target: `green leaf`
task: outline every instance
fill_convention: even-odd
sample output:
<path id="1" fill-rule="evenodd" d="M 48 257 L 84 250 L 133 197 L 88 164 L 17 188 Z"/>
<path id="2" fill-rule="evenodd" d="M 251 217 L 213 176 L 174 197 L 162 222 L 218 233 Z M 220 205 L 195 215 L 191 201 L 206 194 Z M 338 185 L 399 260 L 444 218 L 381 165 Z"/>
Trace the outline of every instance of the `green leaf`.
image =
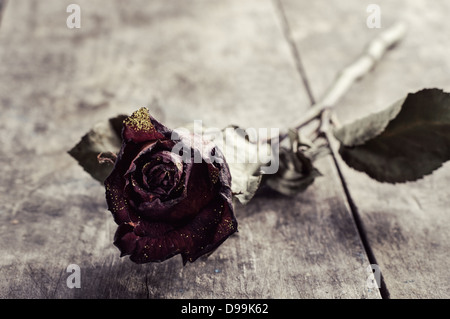
<path id="1" fill-rule="evenodd" d="M 399 101 L 380 113 L 373 114 L 341 128 L 335 132 L 335 136 L 341 143 L 339 151 L 343 159 L 350 167 L 366 173 L 371 177 L 382 182 L 396 183 L 417 180 L 439 168 L 444 162 L 450 159 L 450 94 L 446 93 L 439 89 L 425 89 L 418 92 L 409 94 L 406 98 Z"/>
<path id="2" fill-rule="evenodd" d="M 106 161 L 99 161 L 99 155 L 111 153 L 116 154 L 119 152 L 122 143 L 121 138 L 122 122 L 128 116 L 124 115 L 119 115 L 119 116 L 112 118 L 107 121 L 96 124 L 87 134 L 83 136 L 80 142 L 68 152 L 73 157 L 77 160 L 80 166 L 95 179 L 102 183 L 110 173 L 112 170 L 114 165 L 110 162 Z"/>

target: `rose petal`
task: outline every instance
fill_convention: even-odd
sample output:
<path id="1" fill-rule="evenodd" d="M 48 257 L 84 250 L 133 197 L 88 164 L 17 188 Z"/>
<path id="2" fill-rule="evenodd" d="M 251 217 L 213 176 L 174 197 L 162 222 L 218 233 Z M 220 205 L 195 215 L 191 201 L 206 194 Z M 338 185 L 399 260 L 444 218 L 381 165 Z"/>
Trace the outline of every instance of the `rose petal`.
<path id="1" fill-rule="evenodd" d="M 142 108 L 124 121 L 122 148 L 119 153 L 113 171 L 105 182 L 108 206 L 119 226 L 116 232 L 114 243 L 120 250 L 122 255 L 130 255 L 130 259 L 138 264 L 153 261 L 162 261 L 181 253 L 184 263 L 193 261 L 216 248 L 227 238 L 237 230 L 237 223 L 233 213 L 230 172 L 222 153 L 216 148 L 212 154 L 208 142 L 200 141 L 189 143 L 193 136 L 180 138 L 182 143 L 193 147 L 187 155 L 198 160 L 197 155 L 201 154 L 202 163 L 182 162 L 180 155 L 171 152 L 179 141 L 170 141 L 171 131 L 150 116 L 147 109 Z M 160 156 L 160 162 L 154 158 Z M 211 158 L 219 160 L 211 162 Z"/>
<path id="2" fill-rule="evenodd" d="M 201 256 L 215 249 L 227 239 L 232 234 L 237 231 L 237 222 L 232 213 L 232 209 L 225 200 L 219 198 L 208 206 L 204 208 L 201 212 L 185 225 L 176 229 L 172 226 L 166 223 L 141 221 L 135 226 L 133 231 L 137 238 L 125 233 L 123 238 L 128 240 L 132 239 L 133 247 L 122 245 L 123 253 L 131 255 L 130 258 L 133 262 L 140 263 L 163 261 L 177 254 L 181 253 L 184 265 L 187 261 L 193 262 Z M 123 233 L 115 236 L 119 237 Z"/>
<path id="3" fill-rule="evenodd" d="M 147 143 L 142 146 L 142 149 L 135 157 L 124 175 L 125 180 L 124 195 L 128 200 L 137 210 L 142 203 L 146 203 L 146 205 L 155 209 L 161 209 L 166 210 L 184 198 L 182 196 L 176 200 L 170 201 L 165 200 L 166 204 L 164 205 L 158 205 L 164 199 L 164 195 L 168 192 L 162 188 L 160 189 L 155 188 L 151 191 L 148 187 L 149 185 L 143 181 L 143 177 L 141 172 L 143 167 L 150 163 L 155 159 L 159 158 L 160 162 L 174 163 L 173 165 L 179 169 L 184 169 L 179 155 L 168 152 L 167 149 L 173 146 L 175 142 L 168 140 L 170 141 L 159 141 Z M 177 176 L 182 174 L 184 172 L 180 171 Z M 160 201 L 158 201 L 154 201 L 160 197 Z M 176 188 L 175 184 L 172 188 Z"/>
<path id="4" fill-rule="evenodd" d="M 136 215 L 131 211 L 129 203 L 125 195 L 125 188 L 126 182 L 124 175 L 131 160 L 138 151 L 138 149 L 135 144 L 130 143 L 122 147 L 122 148 L 118 155 L 114 168 L 110 174 L 105 180 L 104 185 L 105 185 L 107 205 L 113 216 L 116 223 L 119 224 L 137 219 Z"/>
<path id="5" fill-rule="evenodd" d="M 162 139 L 166 137 L 170 139 L 172 131 L 160 123 L 155 119 L 151 117 L 147 108 L 140 108 L 138 111 L 134 112 L 131 116 L 124 120 L 124 128 L 122 133 L 124 140 L 128 141 L 132 141 L 136 143 L 140 143 Z"/>
<path id="6" fill-rule="evenodd" d="M 133 231 L 134 228 L 130 224 L 124 223 L 117 228 L 114 238 L 114 243 L 119 249 L 121 253 L 121 257 L 132 254 L 136 248 L 136 242 L 140 239 Z"/>
<path id="7" fill-rule="evenodd" d="M 137 163 L 141 157 L 145 154 L 150 154 L 153 150 L 155 148 L 159 145 L 158 141 L 152 141 L 139 146 L 139 151 L 131 160 L 128 164 L 128 167 L 124 175 L 128 176 L 132 173 L 137 169 Z M 127 143 L 124 145 L 128 146 L 132 143 Z"/>
<path id="8" fill-rule="evenodd" d="M 136 248 L 134 254 L 130 255 L 130 259 L 134 262 L 139 264 L 151 262 L 161 262 L 170 258 L 180 253 L 180 249 L 172 242 L 170 237 L 164 236 L 166 237 L 156 238 L 145 237 L 140 240 L 136 242 Z"/>
<path id="9" fill-rule="evenodd" d="M 193 239 L 190 247 L 184 252 L 182 254 L 184 264 L 188 261 L 193 262 L 201 256 L 212 251 L 222 244 L 230 235 L 237 231 L 237 222 L 233 213 L 233 208 L 228 205 L 227 201 L 217 199 L 212 205 L 202 210 L 191 223 L 190 222 L 185 231 Z"/>
<path id="10" fill-rule="evenodd" d="M 214 187 L 209 181 L 207 168 L 205 163 L 193 164 L 187 164 L 185 172 L 186 179 L 183 183 L 183 191 L 178 198 L 172 199 L 168 201 L 156 200 L 149 202 L 144 202 L 139 205 L 139 212 L 149 220 L 156 220 L 176 222 L 180 222 L 191 218 L 213 199 L 214 195 Z M 164 209 L 168 207 L 171 209 Z"/>

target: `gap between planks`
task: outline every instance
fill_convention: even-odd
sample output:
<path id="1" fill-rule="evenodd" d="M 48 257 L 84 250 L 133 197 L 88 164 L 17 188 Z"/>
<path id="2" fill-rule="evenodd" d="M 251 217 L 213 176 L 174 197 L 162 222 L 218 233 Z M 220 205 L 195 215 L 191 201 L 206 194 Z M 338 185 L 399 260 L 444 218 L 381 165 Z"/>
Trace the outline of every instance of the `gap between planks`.
<path id="1" fill-rule="evenodd" d="M 7 4 L 7 0 L 0 0 L 0 26 L 1 28 L 2 17 L 5 10 Z"/>
<path id="2" fill-rule="evenodd" d="M 281 21 L 282 29 L 283 29 L 283 33 L 288 43 L 295 62 L 296 68 L 300 76 L 305 89 L 311 104 L 313 106 L 316 102 L 307 78 L 305 70 L 303 66 L 297 46 L 292 38 L 292 34 L 284 8 L 281 0 L 273 0 L 276 10 Z"/>
<path id="3" fill-rule="evenodd" d="M 335 168 L 342 186 L 345 196 L 347 202 L 360 239 L 370 264 L 374 264 L 378 265 L 376 258 L 367 238 L 366 232 L 357 207 L 352 197 L 343 174 L 336 157 L 336 152 L 332 146 L 332 142 L 328 135 L 325 137 L 328 144 Z M 276 10 L 280 20 L 285 38 L 291 50 L 292 55 L 295 62 L 297 71 L 301 78 L 305 90 L 312 106 L 317 102 L 313 93 L 301 59 L 299 50 L 293 38 L 290 26 L 281 0 L 273 0 Z M 379 291 L 382 299 L 390 299 L 390 294 L 383 276 L 384 275 L 380 274 L 380 286 Z"/>

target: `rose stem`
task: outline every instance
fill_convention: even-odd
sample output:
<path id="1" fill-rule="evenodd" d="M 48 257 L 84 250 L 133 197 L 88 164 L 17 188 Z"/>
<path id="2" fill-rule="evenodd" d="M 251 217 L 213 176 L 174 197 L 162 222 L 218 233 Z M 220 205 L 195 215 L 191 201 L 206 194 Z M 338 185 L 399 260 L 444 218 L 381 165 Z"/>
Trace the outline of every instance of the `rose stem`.
<path id="1" fill-rule="evenodd" d="M 337 119 L 332 109 L 336 104 L 349 89 L 355 81 L 360 79 L 374 68 L 388 50 L 395 46 L 404 36 L 406 32 L 406 26 L 404 22 L 399 22 L 382 32 L 368 44 L 362 54 L 352 63 L 338 73 L 335 80 L 326 92 L 325 96 L 311 107 L 297 124 L 292 127 L 298 130 L 314 120 L 320 119 L 322 124 L 319 129 L 320 133 L 324 133 L 323 129 L 328 130 L 329 126 L 330 118 L 332 118 L 332 122 L 336 122 Z M 286 138 L 289 134 L 285 133 L 280 135 L 280 142 Z M 323 110 L 327 110 L 324 115 L 322 117 Z"/>

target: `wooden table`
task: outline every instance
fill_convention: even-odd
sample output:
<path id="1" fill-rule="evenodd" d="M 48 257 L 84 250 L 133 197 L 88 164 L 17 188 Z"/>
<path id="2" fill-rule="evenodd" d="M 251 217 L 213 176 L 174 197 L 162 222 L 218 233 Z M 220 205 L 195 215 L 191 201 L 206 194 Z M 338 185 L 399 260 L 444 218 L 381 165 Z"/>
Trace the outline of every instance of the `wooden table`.
<path id="1" fill-rule="evenodd" d="M 328 155 L 316 163 L 323 175 L 307 190 L 292 198 L 275 195 L 258 196 L 246 206 L 238 206 L 239 233 L 230 238 L 210 256 L 183 267 L 180 256 L 158 264 L 135 265 L 111 244 L 116 226 L 106 207 L 103 187 L 86 173 L 66 152 L 98 121 L 119 113 L 130 113 L 141 106 L 148 106 L 152 114 L 171 128 L 197 120 L 215 127 L 223 127 L 231 123 L 247 127 L 285 127 L 323 95 L 338 71 L 353 60 L 370 40 L 395 21 L 404 20 L 410 25 L 406 39 L 381 62 L 374 71 L 354 86 L 336 106 L 339 119 L 345 123 L 388 106 L 396 100 L 425 87 L 438 87 L 450 92 L 450 21 L 446 15 L 450 8 L 449 1 L 376 1 L 381 9 L 381 29 L 366 27 L 368 1 L 228 0 L 153 1 L 79 0 L 82 27 L 71 29 L 66 26 L 68 0 L 1 0 L 2 20 L 0 30 L 0 252 L 0 298 L 450 298 L 450 278 L 448 271 L 450 240 L 449 192 L 450 164 L 445 164 L 433 174 L 418 181 L 399 185 L 389 185 L 376 182 Z M 383 277 L 381 290 L 367 286 L 369 264 L 377 264 Z M 68 264 L 78 264 L 81 271 L 81 288 L 67 288 Z"/>

